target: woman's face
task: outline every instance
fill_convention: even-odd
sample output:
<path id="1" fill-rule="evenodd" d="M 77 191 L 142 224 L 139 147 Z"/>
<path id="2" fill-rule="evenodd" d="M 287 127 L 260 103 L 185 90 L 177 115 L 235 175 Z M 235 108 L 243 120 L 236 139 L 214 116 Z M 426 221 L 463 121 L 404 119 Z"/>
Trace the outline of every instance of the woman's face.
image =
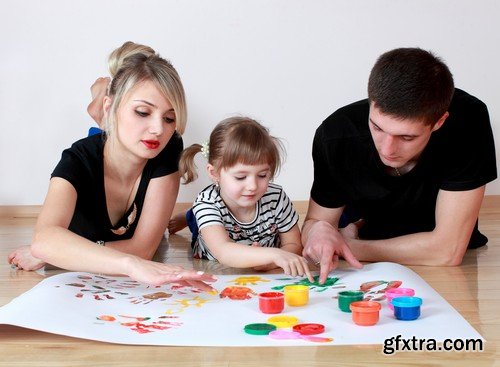
<path id="1" fill-rule="evenodd" d="M 156 157 L 164 148 L 174 133 L 176 128 L 176 119 L 175 112 L 172 106 L 152 81 L 145 81 L 137 85 L 128 92 L 123 98 L 116 112 L 116 141 L 123 147 L 134 155 L 141 158 L 150 159 Z"/>

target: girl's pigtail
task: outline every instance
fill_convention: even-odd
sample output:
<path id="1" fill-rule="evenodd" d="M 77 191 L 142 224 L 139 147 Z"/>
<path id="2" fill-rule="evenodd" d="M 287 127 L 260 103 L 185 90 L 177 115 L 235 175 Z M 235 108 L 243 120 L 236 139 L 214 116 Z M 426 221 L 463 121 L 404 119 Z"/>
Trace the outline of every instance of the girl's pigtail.
<path id="1" fill-rule="evenodd" d="M 202 145 L 198 144 L 194 144 L 183 150 L 181 155 L 179 163 L 179 171 L 184 184 L 187 184 L 197 179 L 198 175 L 197 172 L 197 168 L 194 162 L 195 155 L 202 151 Z"/>

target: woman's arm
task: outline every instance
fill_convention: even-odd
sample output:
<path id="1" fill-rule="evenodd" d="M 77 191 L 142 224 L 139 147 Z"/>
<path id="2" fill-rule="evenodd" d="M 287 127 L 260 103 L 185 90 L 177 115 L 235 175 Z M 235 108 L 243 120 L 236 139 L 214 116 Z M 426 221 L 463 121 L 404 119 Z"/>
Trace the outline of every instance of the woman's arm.
<path id="1" fill-rule="evenodd" d="M 56 177 L 51 179 L 47 196 L 43 208 L 36 225 L 33 243 L 31 249 L 33 256 L 56 266 L 73 271 L 85 271 L 94 273 L 127 275 L 136 280 L 147 283 L 157 285 L 167 282 L 183 282 L 204 289 L 211 289 L 203 282 L 215 280 L 209 275 L 192 271 L 186 271 L 182 267 L 152 262 L 133 255 L 119 251 L 110 247 L 103 247 L 72 232 L 68 228 L 76 203 L 77 193 L 73 186 L 67 181 L 61 178 Z"/>

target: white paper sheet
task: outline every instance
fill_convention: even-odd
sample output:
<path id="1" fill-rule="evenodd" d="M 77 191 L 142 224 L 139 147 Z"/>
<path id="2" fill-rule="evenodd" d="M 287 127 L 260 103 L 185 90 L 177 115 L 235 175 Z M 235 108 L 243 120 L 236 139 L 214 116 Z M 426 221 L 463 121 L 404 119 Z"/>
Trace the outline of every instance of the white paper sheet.
<path id="1" fill-rule="evenodd" d="M 4 306 L 0 308 L 0 323 L 14 325 L 57 334 L 113 343 L 155 345 L 200 346 L 310 346 L 358 344 L 382 344 L 384 340 L 399 335 L 404 339 L 418 338 L 435 339 L 438 343 L 448 339 L 482 338 L 468 322 L 418 275 L 406 267 L 391 263 L 377 263 L 367 265 L 361 270 L 350 270 L 335 271 L 329 276 L 340 278 L 332 287 L 311 287 L 309 304 L 302 307 L 286 306 L 281 315 L 297 316 L 300 323 L 319 323 L 325 325 L 325 332 L 318 336 L 333 338 L 331 342 L 319 343 L 303 340 L 278 340 L 265 336 L 248 335 L 243 331 L 244 325 L 252 323 L 265 323 L 271 315 L 260 312 L 258 304 L 258 296 L 248 292 L 249 299 L 237 300 L 186 288 L 179 288 L 169 284 L 159 287 L 152 287 L 137 283 L 128 278 L 104 276 L 84 273 L 66 273 L 50 277 Z M 362 283 L 380 280 L 388 281 L 399 280 L 403 282 L 401 287 L 413 288 L 417 296 L 423 299 L 420 318 L 413 321 L 398 321 L 383 299 L 379 322 L 374 326 L 359 326 L 353 323 L 351 314 L 339 310 L 336 296 L 339 291 L 359 289 Z M 220 293 L 227 287 L 237 286 L 248 288 L 254 293 L 273 291 L 273 287 L 299 282 L 301 278 L 292 279 L 282 274 L 257 274 L 253 275 L 220 275 L 214 286 Z"/>

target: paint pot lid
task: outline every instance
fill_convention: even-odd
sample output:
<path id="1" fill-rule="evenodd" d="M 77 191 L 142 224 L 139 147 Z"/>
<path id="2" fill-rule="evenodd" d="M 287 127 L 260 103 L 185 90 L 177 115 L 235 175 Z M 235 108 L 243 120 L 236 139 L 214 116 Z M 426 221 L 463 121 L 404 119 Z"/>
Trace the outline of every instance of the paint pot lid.
<path id="1" fill-rule="evenodd" d="M 415 293 L 414 289 L 410 288 L 392 288 L 385 291 L 385 295 L 395 297 L 395 296 L 399 297 L 400 296 L 413 296 Z"/>
<path id="2" fill-rule="evenodd" d="M 281 315 L 279 316 L 275 316 L 271 317 L 266 321 L 270 324 L 274 325 L 278 328 L 288 328 L 298 324 L 298 318 L 293 316 L 285 316 Z"/>
<path id="3" fill-rule="evenodd" d="M 299 339 L 301 338 L 301 333 L 294 331 L 276 330 L 269 333 L 269 337 L 273 339 L 278 339 L 282 340 L 289 339 Z"/>
<path id="4" fill-rule="evenodd" d="M 396 307 L 417 307 L 422 305 L 422 299 L 418 297 L 399 297 L 392 299 L 391 303 Z"/>
<path id="5" fill-rule="evenodd" d="M 313 323 L 306 323 L 302 324 L 298 324 L 294 326 L 293 327 L 293 331 L 299 332 L 300 334 L 305 335 L 313 335 L 323 333 L 325 329 L 325 326 L 321 324 Z"/>
<path id="6" fill-rule="evenodd" d="M 267 335 L 272 331 L 276 330 L 277 328 L 276 326 L 271 324 L 265 323 L 252 323 L 254 324 L 249 324 L 245 325 L 244 330 L 247 334 L 258 335 Z"/>

